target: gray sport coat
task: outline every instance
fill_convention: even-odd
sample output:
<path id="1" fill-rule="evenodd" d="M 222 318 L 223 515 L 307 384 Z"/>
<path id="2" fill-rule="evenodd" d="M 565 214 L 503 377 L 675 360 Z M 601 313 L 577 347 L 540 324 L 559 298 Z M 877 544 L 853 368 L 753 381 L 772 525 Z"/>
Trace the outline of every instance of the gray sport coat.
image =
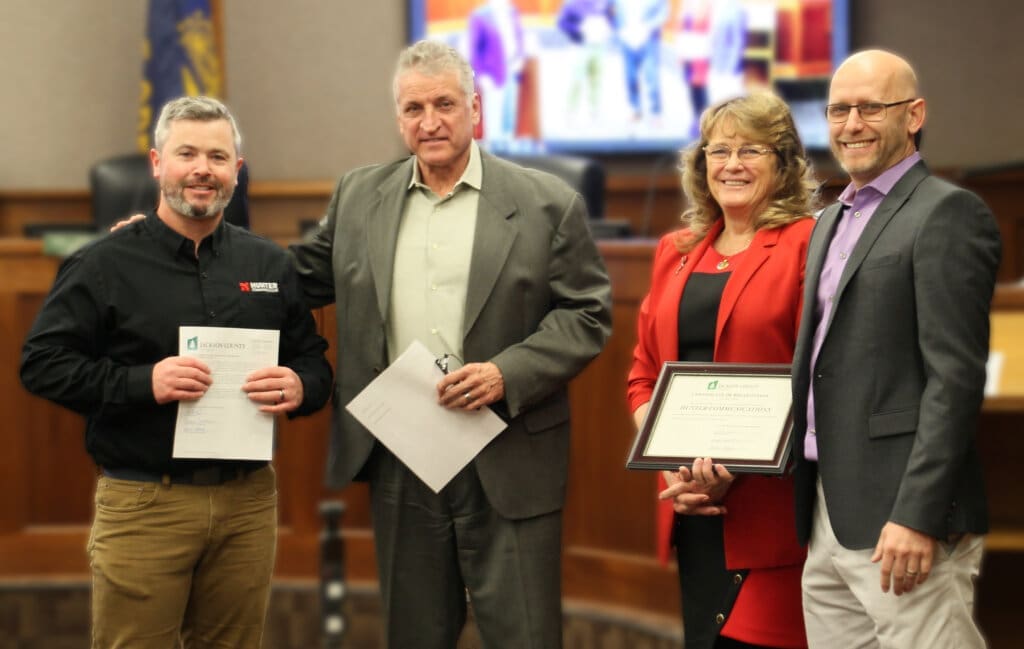
<path id="1" fill-rule="evenodd" d="M 569 445 L 569 406 L 567 384 L 602 348 L 611 331 L 610 286 L 604 264 L 589 233 L 583 199 L 555 176 L 518 166 L 482 152 L 482 183 L 467 291 L 463 347 L 467 362 L 493 361 L 502 372 L 506 397 L 493 407 L 509 424 L 474 460 L 483 488 L 495 510 L 507 518 L 526 518 L 561 509 L 564 501 Z M 343 407 L 387 365 L 386 330 L 396 240 L 415 160 L 411 157 L 394 163 L 365 167 L 350 172 L 340 179 L 320 226 L 303 243 L 290 247 L 310 305 L 337 304 L 336 420 L 328 458 L 327 477 L 330 485 L 341 488 L 357 477 L 373 448 L 374 438 Z"/>
<path id="2" fill-rule="evenodd" d="M 982 533 L 988 530 L 987 507 L 975 438 L 977 418 L 982 400 L 989 341 L 989 311 L 1002 244 L 993 215 L 976 195 L 930 175 L 923 162 L 913 166 L 894 186 L 872 217 L 844 268 L 834 300 L 831 319 L 811 378 L 809 368 L 815 327 L 818 283 L 825 256 L 840 217 L 840 205 L 832 205 L 821 214 L 809 244 L 802 320 L 793 363 L 797 528 L 801 543 L 810 539 L 816 476 L 820 474 L 833 528 L 840 543 L 850 549 L 874 548 L 883 525 L 889 520 L 943 540 L 959 532 Z M 806 462 L 803 457 L 808 389 L 813 379 L 819 463 Z"/>

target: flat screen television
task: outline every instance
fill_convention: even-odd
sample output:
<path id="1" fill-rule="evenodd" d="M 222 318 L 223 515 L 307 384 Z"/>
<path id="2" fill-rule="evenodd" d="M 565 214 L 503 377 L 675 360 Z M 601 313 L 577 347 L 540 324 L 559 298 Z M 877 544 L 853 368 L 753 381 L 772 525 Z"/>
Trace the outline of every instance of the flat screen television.
<path id="1" fill-rule="evenodd" d="M 484 146 L 497 153 L 658 153 L 677 150 L 695 138 L 700 110 L 720 100 L 759 89 L 771 89 L 790 103 L 804 143 L 810 149 L 827 149 L 827 124 L 824 115 L 829 77 L 836 63 L 848 54 L 848 0 L 409 0 L 409 41 L 427 38 L 443 40 L 463 53 L 473 65 L 484 116 L 477 135 Z"/>

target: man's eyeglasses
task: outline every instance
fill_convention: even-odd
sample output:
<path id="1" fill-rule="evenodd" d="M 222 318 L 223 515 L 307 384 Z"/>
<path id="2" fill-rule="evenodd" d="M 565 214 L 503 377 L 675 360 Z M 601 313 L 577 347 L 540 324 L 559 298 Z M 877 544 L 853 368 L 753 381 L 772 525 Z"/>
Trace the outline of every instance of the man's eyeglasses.
<path id="1" fill-rule="evenodd" d="M 911 98 L 904 100 L 890 103 L 874 102 L 868 102 L 852 105 L 839 103 L 826 105 L 826 116 L 829 121 L 835 123 L 843 123 L 847 121 L 852 109 L 856 108 L 861 121 L 874 122 L 882 121 L 886 115 L 886 109 L 892 107 L 913 102 L 917 98 Z"/>
<path id="2" fill-rule="evenodd" d="M 744 145 L 734 149 L 725 145 L 707 145 L 702 148 L 708 160 L 718 163 L 726 163 L 731 157 L 733 152 L 736 151 L 739 161 L 750 162 L 757 160 L 763 156 L 773 153 L 774 149 L 766 146 L 752 145 Z"/>
<path id="3" fill-rule="evenodd" d="M 455 370 L 459 368 L 464 364 L 461 359 L 454 355 L 445 353 L 442 357 L 435 359 L 435 364 L 444 374 L 448 374 L 450 370 Z"/>

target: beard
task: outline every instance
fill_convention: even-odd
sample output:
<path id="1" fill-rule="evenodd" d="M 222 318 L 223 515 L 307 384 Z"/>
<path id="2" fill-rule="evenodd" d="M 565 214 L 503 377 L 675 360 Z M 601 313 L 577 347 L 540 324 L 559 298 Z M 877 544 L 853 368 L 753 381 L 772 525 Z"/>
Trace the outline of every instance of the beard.
<path id="1" fill-rule="evenodd" d="M 187 218 L 198 220 L 205 220 L 213 218 L 220 214 L 230 201 L 235 187 L 227 187 L 212 177 L 207 177 L 194 182 L 190 181 L 183 181 L 178 183 L 164 182 L 160 184 L 162 197 L 173 211 Z M 207 185 L 213 188 L 216 193 L 213 199 L 205 206 L 189 203 L 184 196 L 185 189 L 191 185 Z"/>

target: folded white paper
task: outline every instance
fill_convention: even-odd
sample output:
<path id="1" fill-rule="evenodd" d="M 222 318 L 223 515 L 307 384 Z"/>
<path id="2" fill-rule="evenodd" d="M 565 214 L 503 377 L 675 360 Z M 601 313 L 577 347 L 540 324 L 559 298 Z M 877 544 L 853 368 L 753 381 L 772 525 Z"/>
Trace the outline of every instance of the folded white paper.
<path id="1" fill-rule="evenodd" d="M 422 343 L 414 341 L 409 348 L 347 405 L 346 409 L 430 488 L 438 492 L 506 427 L 506 423 L 487 407 L 470 412 L 445 408 L 438 403 L 436 385 L 444 375 L 436 365 L 434 357 Z"/>

